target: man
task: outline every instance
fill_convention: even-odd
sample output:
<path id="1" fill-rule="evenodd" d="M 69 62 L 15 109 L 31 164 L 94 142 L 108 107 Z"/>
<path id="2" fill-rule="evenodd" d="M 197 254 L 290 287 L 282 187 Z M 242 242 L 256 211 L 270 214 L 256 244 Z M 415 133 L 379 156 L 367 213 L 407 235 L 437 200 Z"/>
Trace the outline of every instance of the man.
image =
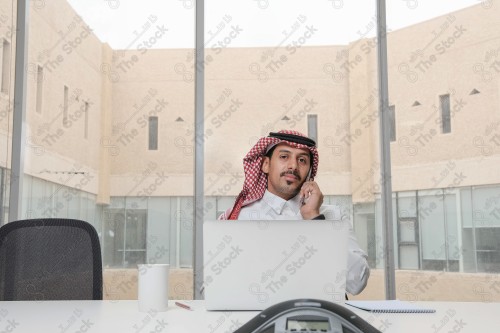
<path id="1" fill-rule="evenodd" d="M 243 189 L 237 198 L 234 206 L 221 215 L 218 219 L 265 220 L 283 219 L 281 220 L 302 219 L 306 220 L 323 219 L 332 213 L 328 206 L 322 206 L 323 200 L 323 195 L 318 185 L 314 180 L 318 167 L 319 157 L 315 142 L 309 138 L 298 132 L 289 130 L 272 133 L 267 137 L 261 138 L 244 158 L 244 165 L 245 179 Z M 346 290 L 353 295 L 359 294 L 366 286 L 370 271 L 366 259 L 366 254 L 360 249 L 355 236 L 351 228 L 349 240 L 348 267 Z"/>

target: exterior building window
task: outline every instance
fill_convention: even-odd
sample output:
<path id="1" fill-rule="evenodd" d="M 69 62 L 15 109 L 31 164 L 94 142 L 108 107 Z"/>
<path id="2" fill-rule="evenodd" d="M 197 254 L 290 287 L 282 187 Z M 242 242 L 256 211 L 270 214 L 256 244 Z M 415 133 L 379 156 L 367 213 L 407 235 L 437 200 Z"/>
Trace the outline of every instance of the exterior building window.
<path id="1" fill-rule="evenodd" d="M 66 86 L 64 86 L 63 106 L 63 124 L 65 127 L 67 123 L 68 125 L 68 106 L 69 108 L 68 102 L 69 88 Z"/>
<path id="2" fill-rule="evenodd" d="M 421 269 L 420 242 L 419 238 L 420 236 L 419 217 L 417 192 L 407 191 L 409 192 L 399 192 L 395 193 L 396 196 L 393 201 L 397 213 L 396 217 L 397 239 L 397 249 L 398 265 L 399 269 Z"/>
<path id="3" fill-rule="evenodd" d="M 390 128 L 390 140 L 391 142 L 396 141 L 396 126 L 395 109 L 395 105 L 392 105 L 390 106 L 389 107 Z"/>
<path id="4" fill-rule="evenodd" d="M 1 84 L 0 91 L 3 93 L 8 94 L 9 92 L 10 76 L 10 59 L 11 49 L 9 41 L 3 40 L 2 45 L 2 51 L 1 56 L 2 54 L 1 67 Z"/>
<path id="5" fill-rule="evenodd" d="M 88 127 L 89 117 L 88 113 L 89 109 L 89 104 L 88 102 L 84 102 L 84 138 L 87 139 L 88 139 Z"/>
<path id="6" fill-rule="evenodd" d="M 124 268 L 133 267 L 137 267 L 136 264 L 146 263 L 146 241 L 147 219 L 147 211 L 143 209 L 120 208 L 122 209 L 107 209 L 105 212 L 104 224 L 103 265 L 106 267 L 120 267 Z"/>
<path id="7" fill-rule="evenodd" d="M 317 124 L 318 118 L 317 120 L 318 116 L 315 114 L 310 114 L 307 116 L 308 126 L 308 137 L 309 137 L 315 141 L 316 141 L 317 144 L 318 134 Z"/>
<path id="8" fill-rule="evenodd" d="M 149 145 L 148 143 L 149 150 L 157 150 L 158 148 L 158 117 L 154 116 L 155 117 L 149 117 Z"/>
<path id="9" fill-rule="evenodd" d="M 44 75 L 43 71 L 43 67 L 39 66 L 37 66 L 37 71 L 36 92 L 36 112 L 40 115 L 42 111 L 43 95 L 43 75 Z"/>
<path id="10" fill-rule="evenodd" d="M 442 133 L 450 133 L 451 131 L 451 123 L 450 102 L 450 96 L 451 95 L 447 94 L 445 95 L 441 95 L 439 96 L 440 100 L 441 118 L 442 129 Z"/>

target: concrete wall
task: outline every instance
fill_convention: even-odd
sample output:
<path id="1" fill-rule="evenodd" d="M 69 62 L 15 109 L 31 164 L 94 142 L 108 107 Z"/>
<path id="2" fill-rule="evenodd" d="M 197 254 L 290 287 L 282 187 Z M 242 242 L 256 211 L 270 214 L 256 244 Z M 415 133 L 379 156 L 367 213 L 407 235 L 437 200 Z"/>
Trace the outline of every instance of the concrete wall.
<path id="1" fill-rule="evenodd" d="M 375 39 L 361 39 L 345 46 L 303 47 L 292 53 L 288 49 L 248 48 L 223 49 L 219 52 L 207 50 L 204 64 L 206 71 L 206 112 L 204 137 L 205 153 L 206 187 L 212 189 L 228 183 L 227 191 L 207 191 L 207 194 L 236 195 L 241 188 L 242 174 L 241 160 L 258 138 L 273 130 L 291 128 L 307 132 L 306 114 L 318 114 L 320 163 L 318 179 L 324 192 L 331 195 L 352 194 L 354 202 L 373 202 L 374 193 L 379 192 L 379 126 L 376 48 Z M 394 191 L 500 183 L 500 175 L 493 170 L 499 161 L 500 144 L 495 144 L 490 125 L 500 122 L 499 103 L 498 75 L 491 69 L 492 79 L 486 83 L 473 66 L 480 62 L 489 67 L 493 62 L 484 63 L 486 54 L 497 49 L 499 5 L 488 9 L 479 5 L 417 24 L 388 34 L 389 72 L 389 104 L 396 108 L 396 141 L 391 144 Z M 123 61 L 114 64 L 121 78 L 114 91 L 114 119 L 115 123 L 140 116 L 130 107 L 148 93 L 148 89 L 155 89 L 169 104 L 160 114 L 160 146 L 157 152 L 145 151 L 147 132 L 138 128 L 135 140 L 116 137 L 117 145 L 127 145 L 116 159 L 111 172 L 113 195 L 125 195 L 134 187 L 133 174 L 147 170 L 147 163 L 153 159 L 172 176 L 152 195 L 170 195 L 169 188 L 176 188 L 176 194 L 191 195 L 194 106 L 192 102 L 194 68 L 191 50 L 150 50 L 145 54 L 135 51 L 124 51 L 124 59 L 139 59 L 126 66 Z M 439 100 L 441 94 L 451 94 L 451 134 L 441 134 Z M 455 172 L 465 174 L 465 178 L 459 178 L 453 173 L 436 183 L 451 160 L 456 164 Z M 491 150 L 486 157 L 475 140 L 478 136 L 490 141 Z M 133 157 L 141 151 L 146 159 L 138 161 Z M 476 172 L 478 165 L 490 172 Z M 180 116 L 186 121 L 181 123 L 174 121 Z M 476 88 L 481 94 L 469 95 Z M 129 91 L 139 92 L 130 97 Z M 413 106 L 416 100 L 421 105 Z"/>
<path id="2" fill-rule="evenodd" d="M 39 8 L 31 8 L 27 106 L 27 129 L 26 174 L 81 189 L 98 195 L 98 202 L 107 204 L 110 196 L 191 196 L 193 189 L 194 104 L 194 65 L 193 50 L 185 49 L 112 50 L 100 41 L 64 0 L 47 2 Z M 326 195 L 353 195 L 353 202 L 373 202 L 373 194 L 379 191 L 378 106 L 376 40 L 363 38 L 347 45 L 305 46 L 297 49 L 283 48 L 231 48 L 206 50 L 204 65 L 206 71 L 205 112 L 205 134 L 195 140 L 204 140 L 207 195 L 232 196 L 239 192 L 243 181 L 241 159 L 258 138 L 273 130 L 289 127 L 307 133 L 307 114 L 318 115 L 320 163 L 318 179 Z M 391 144 L 393 175 L 393 187 L 395 191 L 500 183 L 500 174 L 494 171 L 500 160 L 500 144 L 490 126 L 500 123 L 498 77 L 493 56 L 499 35 L 499 6 L 486 7 L 478 5 L 389 33 L 389 103 L 396 108 L 397 140 Z M 451 94 L 452 133 L 442 135 L 439 123 L 439 94 Z M 148 150 L 148 116 L 159 116 L 159 150 Z M 465 179 L 454 179 L 453 173 L 437 185 L 435 181 L 451 159 L 457 163 L 456 171 L 466 174 Z M 41 112 L 36 111 L 37 66 L 43 67 L 43 102 Z M 68 122 L 63 123 L 62 116 L 64 86 L 68 87 Z M 81 111 L 86 101 L 88 105 L 88 138 L 83 137 L 85 122 Z M 487 156 L 475 140 L 479 137 L 492 147 Z M 56 171 L 85 172 L 69 180 Z M 9 2 L 3 1 L 3 16 L 9 21 Z M 486 78 L 476 67 L 478 63 L 492 74 Z M 8 137 L 6 122 L 2 122 L 2 141 Z M 157 37 L 163 38 L 160 27 L 151 22 Z M 0 108 L 5 105 L 9 96 L 2 96 Z M 469 95 L 476 88 L 481 94 Z M 478 165 L 487 172 L 476 172 Z"/>
<path id="3" fill-rule="evenodd" d="M 136 300 L 138 291 L 137 287 L 138 275 L 137 269 L 105 269 L 103 272 L 103 299 L 110 300 Z M 193 273 L 191 269 L 170 269 L 169 278 L 169 299 L 193 299 Z"/>
<path id="4" fill-rule="evenodd" d="M 390 103 L 396 105 L 397 141 L 391 144 L 393 172 L 393 190 L 397 191 L 455 186 L 462 186 L 499 183 L 500 174 L 494 170 L 499 161 L 500 144 L 494 142 L 495 131 L 491 131 L 491 126 L 499 121 L 499 70 L 492 67 L 497 60 L 494 54 L 498 54 L 498 36 L 500 24 L 497 18 L 500 13 L 498 2 L 488 8 L 481 5 L 474 6 L 390 33 L 389 38 L 389 93 Z M 451 133 L 442 134 L 440 128 L 439 97 L 443 94 L 450 94 L 451 106 Z M 449 161 L 457 162 L 455 170 L 436 184 Z M 483 68 L 492 75 L 489 81 L 478 68 Z M 486 155 L 480 140 L 491 148 Z M 466 179 L 456 179 L 455 172 L 464 174 Z M 469 95 L 476 88 L 481 94 Z M 420 106 L 412 106 L 416 100 Z M 485 172 L 477 172 L 479 167 Z"/>
<path id="5" fill-rule="evenodd" d="M 447 272 L 425 271 L 396 270 L 396 299 L 412 301 L 465 301 L 496 302 L 500 301 L 500 279 L 497 274 L 465 273 L 453 273 Z M 385 299 L 383 274 L 383 270 L 376 270 L 372 269 L 369 281 L 365 290 L 360 295 L 348 297 L 351 299 Z"/>
<path id="6" fill-rule="evenodd" d="M 493 274 L 476 274 L 439 272 L 429 271 L 418 271 L 396 270 L 396 297 L 401 300 L 414 301 L 465 301 L 496 302 L 500 301 L 500 276 Z M 104 273 L 104 299 L 124 300 L 129 299 L 137 299 L 137 270 L 125 270 L 106 269 Z M 193 299 L 192 289 L 193 282 L 191 269 L 172 269 L 170 273 L 169 292 L 169 299 Z M 356 296 L 349 296 L 349 299 L 366 300 L 385 299 L 383 270 L 372 269 L 368 285 L 362 293 Z"/>
<path id="7" fill-rule="evenodd" d="M 102 53 L 105 47 L 66 1 L 50 1 L 39 7 L 31 6 L 29 34 L 26 126 L 26 139 L 25 172 L 30 175 L 92 193 L 98 194 L 101 143 L 101 114 L 107 111 L 101 106 L 103 93 L 101 83 L 101 67 L 103 63 Z M 37 97 L 37 84 L 43 84 L 42 95 Z M 39 113 L 36 108 L 37 98 L 43 100 Z M 43 75 L 38 77 L 38 67 L 43 68 Z M 65 103 L 64 88 L 67 87 L 67 100 Z M 66 117 L 64 110 L 67 102 Z M 87 138 L 84 134 L 87 126 Z"/>

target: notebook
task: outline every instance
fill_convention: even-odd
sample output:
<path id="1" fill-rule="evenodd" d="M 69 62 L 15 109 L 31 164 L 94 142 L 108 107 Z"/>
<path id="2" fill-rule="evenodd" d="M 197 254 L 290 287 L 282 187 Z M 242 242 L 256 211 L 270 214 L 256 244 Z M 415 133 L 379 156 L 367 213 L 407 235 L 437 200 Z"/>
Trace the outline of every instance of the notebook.
<path id="1" fill-rule="evenodd" d="M 383 313 L 433 313 L 437 310 L 434 309 L 418 306 L 411 303 L 405 301 L 395 300 L 382 300 L 380 301 L 346 301 L 346 304 L 364 310 L 372 312 Z"/>
<path id="2" fill-rule="evenodd" d="M 206 310 L 263 310 L 274 304 L 287 300 L 303 298 L 312 298 L 341 303 L 345 301 L 345 292 L 348 236 L 350 224 L 348 219 L 333 221 L 326 220 L 302 221 L 246 221 L 242 220 L 224 221 L 208 221 L 204 223 L 204 290 Z"/>

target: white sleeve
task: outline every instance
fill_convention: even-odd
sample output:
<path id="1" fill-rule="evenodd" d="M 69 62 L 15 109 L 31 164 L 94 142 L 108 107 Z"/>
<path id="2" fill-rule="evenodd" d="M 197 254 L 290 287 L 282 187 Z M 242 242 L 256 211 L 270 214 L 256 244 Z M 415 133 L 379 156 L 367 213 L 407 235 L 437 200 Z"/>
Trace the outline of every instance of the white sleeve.
<path id="1" fill-rule="evenodd" d="M 370 273 L 370 269 L 367 260 L 367 255 L 359 246 L 357 239 L 351 226 L 349 231 L 348 248 L 347 268 L 346 285 L 346 291 L 353 295 L 359 294 L 366 286 Z M 322 205 L 320 213 L 325 215 L 326 219 L 331 220 L 338 220 L 342 219 L 340 207 L 333 205 Z"/>
<path id="2" fill-rule="evenodd" d="M 346 289 L 350 294 L 355 295 L 359 294 L 366 286 L 370 273 L 370 269 L 367 262 L 367 256 L 363 250 L 359 246 L 355 235 L 352 228 L 350 228 L 349 235 L 348 245 L 347 274 Z"/>

